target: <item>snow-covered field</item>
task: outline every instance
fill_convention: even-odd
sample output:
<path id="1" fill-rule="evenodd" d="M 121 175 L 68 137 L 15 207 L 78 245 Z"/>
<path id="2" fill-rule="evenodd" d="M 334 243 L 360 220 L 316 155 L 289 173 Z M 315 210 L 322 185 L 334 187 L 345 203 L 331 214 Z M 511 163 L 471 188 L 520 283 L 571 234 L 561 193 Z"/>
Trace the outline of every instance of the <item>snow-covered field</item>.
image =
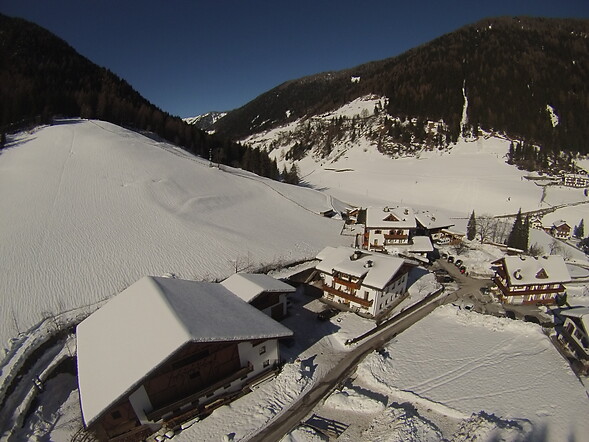
<path id="1" fill-rule="evenodd" d="M 186 279 L 222 279 L 241 268 L 312 258 L 326 245 L 350 242 L 340 237 L 341 222 L 324 218 L 317 213 L 331 208 L 332 199 L 316 191 L 277 183 L 240 170 L 210 168 L 207 161 L 190 156 L 166 143 L 161 143 L 105 122 L 72 120 L 9 139 L 9 145 L 0 154 L 0 259 L 2 308 L 0 312 L 0 348 L 5 347 L 9 339 L 30 328 L 44 317 L 111 297 L 145 275 L 175 274 Z"/>
<path id="2" fill-rule="evenodd" d="M 353 382 L 340 391 L 333 392 L 315 412 L 325 418 L 337 420 L 351 427 L 337 440 L 347 441 L 362 440 L 380 441 L 437 440 L 522 440 L 525 433 L 533 440 L 565 441 L 585 439 L 589 433 L 589 404 L 586 391 L 538 325 L 482 315 L 448 306 L 439 308 L 427 317 L 397 337 L 380 352 L 371 354 L 359 365 Z M 317 440 L 312 437 L 308 438 L 296 432 L 294 441 Z"/>
<path id="3" fill-rule="evenodd" d="M 231 168 L 218 169 L 174 147 L 105 122 L 74 120 L 11 137 L 7 148 L 0 152 L 0 295 L 3 299 L 0 317 L 0 347 L 11 348 L 0 357 L 23 354 L 41 319 L 66 311 L 86 313 L 143 276 L 173 273 L 184 279 L 221 279 L 238 270 L 313 258 L 325 245 L 350 245 L 350 237 L 340 236 L 342 222 L 317 215 L 330 208 L 343 209 L 342 201 L 361 206 L 401 203 L 417 208 L 437 209 L 455 218 L 457 230 L 464 230 L 469 212 L 503 214 L 586 200 L 582 190 L 550 186 L 546 191 L 524 177 L 526 173 L 504 163 L 508 142 L 499 138 L 459 143 L 449 151 L 422 152 L 418 158 L 389 159 L 361 140 L 337 159 L 314 160 L 308 157 L 298 164 L 307 187 L 288 186 Z M 495 440 L 493 431 L 500 431 L 500 440 L 520 440 L 521 432 L 531 432 L 543 440 L 582 440 L 588 432 L 589 401 L 585 389 L 539 327 L 443 307 L 395 338 L 383 351 L 370 355 L 360 366 L 354 380 L 315 411 L 350 425 L 341 440 Z M 305 329 L 304 339 L 282 353 L 289 362 L 277 379 L 221 409 L 180 435 L 179 440 L 223 440 L 224 435 L 246 440 L 275 416 L 281 414 L 350 350 L 343 343 L 373 326 L 353 314 L 339 314 L 337 320 L 318 326 L 314 313 L 323 306 L 311 302 L 283 324 Z M 73 380 L 62 374 L 47 384 L 41 407 L 26 423 L 25 436 L 67 441 L 80 423 Z M 497 249 L 478 245 L 466 255 L 476 273 L 488 272 L 488 261 L 497 257 Z M 564 217 L 573 226 L 582 218 L 589 218 L 589 205 L 583 204 L 557 210 L 545 217 L 545 224 Z M 436 287 L 432 275 L 411 287 L 412 302 Z M 284 439 L 291 441 L 323 440 L 315 431 L 302 426 Z M 551 237 L 534 230 L 529 240 L 549 249 Z M 0 362 L 0 381 L 10 376 L 11 366 Z M 575 299 L 585 299 L 586 286 L 575 286 Z M 570 258 L 586 262 L 584 255 L 570 246 Z M 362 111 L 358 103 L 342 112 L 349 116 Z M 51 391 L 63 391 L 51 401 Z"/>

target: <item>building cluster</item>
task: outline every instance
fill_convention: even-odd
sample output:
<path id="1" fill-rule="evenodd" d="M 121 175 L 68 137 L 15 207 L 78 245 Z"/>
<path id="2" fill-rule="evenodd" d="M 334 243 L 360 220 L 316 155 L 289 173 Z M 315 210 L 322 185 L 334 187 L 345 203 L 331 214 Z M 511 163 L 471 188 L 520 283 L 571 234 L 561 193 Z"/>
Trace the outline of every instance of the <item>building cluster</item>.
<path id="1" fill-rule="evenodd" d="M 564 220 L 559 220 L 554 222 L 549 226 L 544 226 L 542 221 L 542 217 L 538 215 L 532 215 L 530 218 L 530 227 L 538 230 L 542 230 L 556 238 L 563 240 L 567 240 L 571 238 L 572 234 L 572 227 Z"/>
<path id="2" fill-rule="evenodd" d="M 289 285 L 265 275 L 236 274 L 219 284 L 160 277 L 144 277 L 119 294 L 79 324 L 77 328 L 77 351 L 79 391 L 84 425 L 100 440 L 122 439 L 141 440 L 165 425 L 172 425 L 209 412 L 214 407 L 252 387 L 274 373 L 280 361 L 278 339 L 292 336 L 293 332 L 272 318 L 282 318 L 286 314 L 287 295 L 296 290 Z"/>
<path id="3" fill-rule="evenodd" d="M 434 249 L 433 244 L 448 244 L 459 240 L 463 236 L 448 230 L 455 224 L 446 217 L 426 210 L 416 211 L 409 207 L 395 206 L 386 206 L 384 207 L 369 207 L 365 209 L 358 208 L 348 212 L 348 222 L 363 225 L 363 232 L 356 236 L 355 246 L 367 250 L 388 253 L 394 255 L 417 259 L 423 261 Z"/>

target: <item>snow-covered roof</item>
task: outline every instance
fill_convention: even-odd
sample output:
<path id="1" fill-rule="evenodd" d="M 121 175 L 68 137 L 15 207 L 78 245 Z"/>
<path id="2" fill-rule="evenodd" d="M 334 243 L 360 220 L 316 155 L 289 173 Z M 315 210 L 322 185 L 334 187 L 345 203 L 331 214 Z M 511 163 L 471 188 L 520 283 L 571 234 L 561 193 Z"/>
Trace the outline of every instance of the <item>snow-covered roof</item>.
<path id="1" fill-rule="evenodd" d="M 577 307 L 569 309 L 564 309 L 559 311 L 559 315 L 580 319 L 582 323 L 586 333 L 589 333 L 589 307 Z"/>
<path id="2" fill-rule="evenodd" d="M 570 227 L 566 221 L 564 220 L 558 220 L 560 221 L 556 221 L 553 223 L 553 227 L 558 228 L 565 227 L 570 229 Z"/>
<path id="3" fill-rule="evenodd" d="M 571 278 L 563 258 L 558 255 L 551 255 L 536 258 L 532 257 L 516 256 L 507 256 L 495 262 L 496 263 L 503 261 L 509 284 L 513 286 L 537 284 L 549 284 L 570 282 Z"/>
<path id="4" fill-rule="evenodd" d="M 291 331 L 236 296 L 220 284 L 148 276 L 137 281 L 79 324 L 77 330 L 78 379 L 83 418 L 88 426 L 114 403 L 137 387 L 145 377 L 186 344 L 192 342 L 239 341 L 256 339 L 275 338 L 293 335 Z"/>
<path id="5" fill-rule="evenodd" d="M 447 217 L 439 213 L 434 213 L 427 210 L 423 210 L 415 212 L 415 217 L 418 223 L 428 230 L 436 229 L 447 228 L 455 224 Z"/>
<path id="6" fill-rule="evenodd" d="M 362 285 L 369 286 L 378 289 L 384 288 L 387 284 L 397 273 L 406 261 L 402 258 L 394 257 L 382 254 L 374 254 L 347 247 L 327 247 L 318 254 L 317 258 L 323 260 L 315 267 L 320 271 L 330 274 L 335 271 L 351 275 L 363 279 Z"/>
<path id="7" fill-rule="evenodd" d="M 288 284 L 264 274 L 235 273 L 225 280 L 220 284 L 245 301 L 250 302 L 263 292 L 270 292 L 291 293 L 297 290 Z"/>
<path id="8" fill-rule="evenodd" d="M 371 228 L 376 228 L 380 227 L 385 228 L 416 228 L 416 222 L 414 213 L 412 209 L 408 207 L 386 207 L 368 207 L 366 210 L 366 227 Z"/>

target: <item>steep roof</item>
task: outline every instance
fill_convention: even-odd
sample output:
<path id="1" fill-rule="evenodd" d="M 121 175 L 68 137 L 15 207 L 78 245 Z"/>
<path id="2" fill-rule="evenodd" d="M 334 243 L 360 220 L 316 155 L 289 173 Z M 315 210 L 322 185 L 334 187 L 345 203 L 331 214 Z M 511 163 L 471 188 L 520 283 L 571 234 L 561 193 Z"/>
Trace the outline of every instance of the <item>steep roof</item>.
<path id="1" fill-rule="evenodd" d="M 439 213 L 434 213 L 427 210 L 423 210 L 415 212 L 415 216 L 416 220 L 420 225 L 429 230 L 436 229 L 447 228 L 455 224 L 447 217 Z"/>
<path id="2" fill-rule="evenodd" d="M 263 292 L 270 292 L 291 293 L 297 290 L 288 284 L 264 274 L 235 273 L 225 280 L 220 284 L 245 301 L 250 302 Z"/>
<path id="3" fill-rule="evenodd" d="M 407 261 L 401 258 L 380 254 L 373 254 L 347 247 L 327 247 L 318 254 L 317 258 L 323 260 L 315 267 L 319 270 L 330 274 L 334 271 L 340 272 L 360 278 L 364 278 L 362 284 L 368 286 L 378 289 L 384 288 L 391 279 L 394 278 L 401 268 Z"/>
<path id="4" fill-rule="evenodd" d="M 372 228 L 376 228 L 380 227 L 385 228 L 416 228 L 416 222 L 414 213 L 412 209 L 408 207 L 368 207 L 366 210 L 366 227 Z"/>
<path id="5" fill-rule="evenodd" d="M 570 282 L 571 278 L 563 258 L 558 255 L 551 255 L 537 258 L 532 257 L 514 256 L 507 256 L 495 262 L 496 263 L 503 262 L 509 284 L 513 286 L 524 285 L 564 283 Z"/>
<path id="6" fill-rule="evenodd" d="M 563 316 L 567 316 L 573 318 L 580 319 L 583 326 L 585 330 L 585 333 L 589 333 L 589 307 L 574 307 L 576 308 L 565 309 L 559 310 L 559 314 Z"/>
<path id="7" fill-rule="evenodd" d="M 114 403 L 137 387 L 143 379 L 188 342 L 221 342 L 283 337 L 293 335 L 291 331 L 237 297 L 220 284 L 147 276 L 137 281 L 79 324 L 77 330 L 78 379 L 83 418 L 87 427 Z"/>

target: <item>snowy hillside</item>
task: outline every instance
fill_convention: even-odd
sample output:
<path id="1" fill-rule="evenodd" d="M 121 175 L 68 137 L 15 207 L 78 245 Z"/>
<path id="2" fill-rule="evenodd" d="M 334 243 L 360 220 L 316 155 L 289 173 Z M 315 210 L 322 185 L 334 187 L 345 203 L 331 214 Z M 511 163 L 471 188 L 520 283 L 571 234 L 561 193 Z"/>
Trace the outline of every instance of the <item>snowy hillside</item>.
<path id="1" fill-rule="evenodd" d="M 430 150 L 422 148 L 410 153 L 399 151 L 393 158 L 378 151 L 378 141 L 373 135 L 379 128 L 380 120 L 369 116 L 386 101 L 384 97 L 370 96 L 357 99 L 335 111 L 306 120 L 299 120 L 284 126 L 248 137 L 244 142 L 253 146 L 267 149 L 277 161 L 280 169 L 295 163 L 304 182 L 351 204 L 366 206 L 384 201 L 438 209 L 456 217 L 466 217 L 473 209 L 478 214 L 515 214 L 520 207 L 524 211 L 548 208 L 559 205 L 581 202 L 583 204 L 563 208 L 545 216 L 544 223 L 548 225 L 557 219 L 564 219 L 575 226 L 583 216 L 589 218 L 589 200 L 581 189 L 566 188 L 561 186 L 544 186 L 545 182 L 528 179 L 539 175 L 520 170 L 506 163 L 506 154 L 509 148 L 509 140 L 490 135 L 469 141 L 462 139 L 448 148 Z M 294 142 L 308 127 L 325 126 L 341 117 L 346 121 L 368 120 L 363 130 L 355 132 L 355 139 L 349 132 L 332 143 L 330 153 L 324 157 L 318 145 L 314 145 L 299 159 L 293 157 Z M 321 138 L 317 142 L 324 143 L 325 139 Z"/>
<path id="2" fill-rule="evenodd" d="M 221 279 L 240 269 L 281 262 L 285 263 L 312 257 L 325 246 L 341 243 L 341 222 L 324 218 L 317 213 L 332 208 L 333 199 L 315 191 L 270 181 L 240 170 L 210 168 L 207 161 L 192 156 L 167 144 L 158 142 L 106 122 L 73 120 L 9 138 L 7 147 L 0 153 L 0 235 L 3 307 L 0 314 L 0 346 L 5 347 L 8 339 L 26 330 L 47 316 L 113 296 L 143 276 L 173 273 L 185 279 Z"/>
<path id="3" fill-rule="evenodd" d="M 220 112 L 212 111 L 204 114 L 193 117 L 184 118 L 183 120 L 187 123 L 198 127 L 204 130 L 208 130 L 210 127 L 227 114 L 227 112 Z"/>

